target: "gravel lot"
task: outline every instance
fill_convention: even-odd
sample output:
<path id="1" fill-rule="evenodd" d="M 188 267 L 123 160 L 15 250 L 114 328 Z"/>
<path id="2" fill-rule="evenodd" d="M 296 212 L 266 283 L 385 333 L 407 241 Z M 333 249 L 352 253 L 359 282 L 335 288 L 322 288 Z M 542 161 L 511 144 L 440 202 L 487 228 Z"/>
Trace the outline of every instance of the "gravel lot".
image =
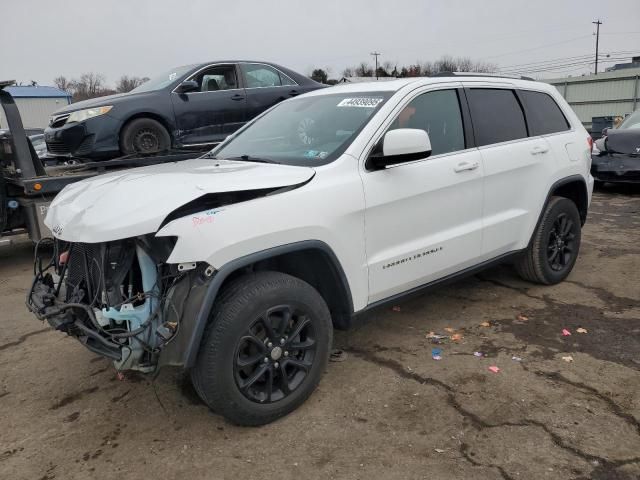
<path id="1" fill-rule="evenodd" d="M 336 344 L 348 353 L 344 362 L 331 363 L 318 391 L 296 413 L 263 428 L 240 428 L 229 424 L 201 404 L 180 371 L 164 370 L 155 380 L 131 373 L 119 382 L 110 363 L 89 352 L 72 339 L 48 329 L 27 313 L 23 298 L 31 279 L 31 246 L 26 242 L 0 251 L 0 479 L 244 478 L 525 479 L 640 479 L 640 188 L 609 187 L 595 194 L 578 262 L 569 280 L 555 287 L 539 287 L 520 281 L 509 267 L 500 267 L 369 315 L 364 323 L 351 331 L 336 333 Z M 460 340 L 433 346 L 425 336 L 430 331 L 448 335 L 447 327 L 462 335 Z M 433 347 L 442 349 L 442 361 L 432 360 Z M 500 373 L 491 373 L 488 366 L 499 366 Z M 564 327 L 573 335 L 562 336 Z"/>

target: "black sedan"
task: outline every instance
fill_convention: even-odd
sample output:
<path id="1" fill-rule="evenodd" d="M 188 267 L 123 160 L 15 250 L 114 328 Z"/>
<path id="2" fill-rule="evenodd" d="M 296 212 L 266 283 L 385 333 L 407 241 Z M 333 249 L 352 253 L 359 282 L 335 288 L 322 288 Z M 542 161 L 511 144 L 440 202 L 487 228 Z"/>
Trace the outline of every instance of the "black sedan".
<path id="1" fill-rule="evenodd" d="M 593 151 L 591 173 L 598 185 L 606 182 L 619 183 L 640 183 L 640 110 L 638 110 L 625 119 L 623 123 L 616 129 L 606 129 L 602 138 L 596 141 Z"/>
<path id="2" fill-rule="evenodd" d="M 137 153 L 150 154 L 174 148 L 200 146 L 217 143 L 259 114 L 282 100 L 324 87 L 312 80 L 287 68 L 272 63 L 249 61 L 218 61 L 175 68 L 152 79 L 128 93 L 101 97 L 74 103 L 54 113 L 45 132 L 47 148 L 51 155 L 91 158 L 105 158 Z"/>

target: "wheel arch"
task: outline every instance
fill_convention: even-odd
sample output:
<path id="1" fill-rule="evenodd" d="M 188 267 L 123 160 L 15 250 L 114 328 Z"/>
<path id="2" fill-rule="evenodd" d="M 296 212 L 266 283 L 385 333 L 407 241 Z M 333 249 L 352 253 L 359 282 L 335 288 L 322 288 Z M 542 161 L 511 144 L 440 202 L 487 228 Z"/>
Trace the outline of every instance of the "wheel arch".
<path id="1" fill-rule="evenodd" d="M 552 197 L 557 196 L 567 198 L 573 201 L 578 209 L 582 225 L 586 223 L 588 208 L 588 193 L 586 181 L 582 175 L 577 174 L 562 178 L 553 183 L 548 192 L 545 200 L 539 212 L 538 218 L 527 245 L 530 246 L 542 220 L 546 209 Z"/>
<path id="2" fill-rule="evenodd" d="M 152 112 L 148 111 L 141 111 L 133 114 L 127 117 L 122 123 L 118 132 L 118 144 L 120 145 L 122 138 L 122 133 L 126 126 L 136 119 L 145 118 L 149 118 L 158 121 L 165 129 L 169 135 L 172 145 L 175 140 L 173 131 L 173 127 L 169 121 L 163 116 L 157 113 Z"/>
<path id="3" fill-rule="evenodd" d="M 182 354 L 184 368 L 191 368 L 195 363 L 205 327 L 218 294 L 228 282 L 249 271 L 257 271 L 268 270 L 277 271 L 297 277 L 313 286 L 320 294 L 328 305 L 335 328 L 348 329 L 353 312 L 353 304 L 351 292 L 347 278 L 337 256 L 327 244 L 318 240 L 308 240 L 284 245 L 253 253 L 227 263 L 213 274 L 204 294 L 200 297 L 196 297 L 200 303 L 197 314 L 191 328 L 190 336 Z"/>

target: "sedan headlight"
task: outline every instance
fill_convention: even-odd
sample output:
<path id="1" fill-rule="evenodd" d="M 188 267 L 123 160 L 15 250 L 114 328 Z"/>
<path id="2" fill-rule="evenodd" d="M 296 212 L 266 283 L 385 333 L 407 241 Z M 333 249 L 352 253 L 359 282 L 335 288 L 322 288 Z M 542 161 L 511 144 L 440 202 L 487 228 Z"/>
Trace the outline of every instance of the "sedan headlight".
<path id="1" fill-rule="evenodd" d="M 113 107 L 111 106 L 104 106 L 100 107 L 91 108 L 77 111 L 71 113 L 67 120 L 67 123 L 79 122 L 101 115 L 108 113 Z"/>

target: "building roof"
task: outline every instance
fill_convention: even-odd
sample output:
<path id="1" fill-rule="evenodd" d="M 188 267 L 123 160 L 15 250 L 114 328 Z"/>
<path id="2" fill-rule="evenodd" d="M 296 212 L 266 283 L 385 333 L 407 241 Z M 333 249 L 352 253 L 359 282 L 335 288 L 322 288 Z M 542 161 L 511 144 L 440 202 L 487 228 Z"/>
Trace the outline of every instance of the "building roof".
<path id="1" fill-rule="evenodd" d="M 567 83 L 573 83 L 580 82 L 578 83 L 611 80 L 618 80 L 622 78 L 633 78 L 636 76 L 640 75 L 640 68 L 631 67 L 633 68 L 627 68 L 610 71 L 601 72 L 597 75 L 593 74 L 566 77 L 540 80 L 555 85 Z"/>
<path id="2" fill-rule="evenodd" d="M 12 86 L 4 88 L 4 90 L 10 93 L 14 98 L 71 98 L 71 94 L 52 86 Z"/>

